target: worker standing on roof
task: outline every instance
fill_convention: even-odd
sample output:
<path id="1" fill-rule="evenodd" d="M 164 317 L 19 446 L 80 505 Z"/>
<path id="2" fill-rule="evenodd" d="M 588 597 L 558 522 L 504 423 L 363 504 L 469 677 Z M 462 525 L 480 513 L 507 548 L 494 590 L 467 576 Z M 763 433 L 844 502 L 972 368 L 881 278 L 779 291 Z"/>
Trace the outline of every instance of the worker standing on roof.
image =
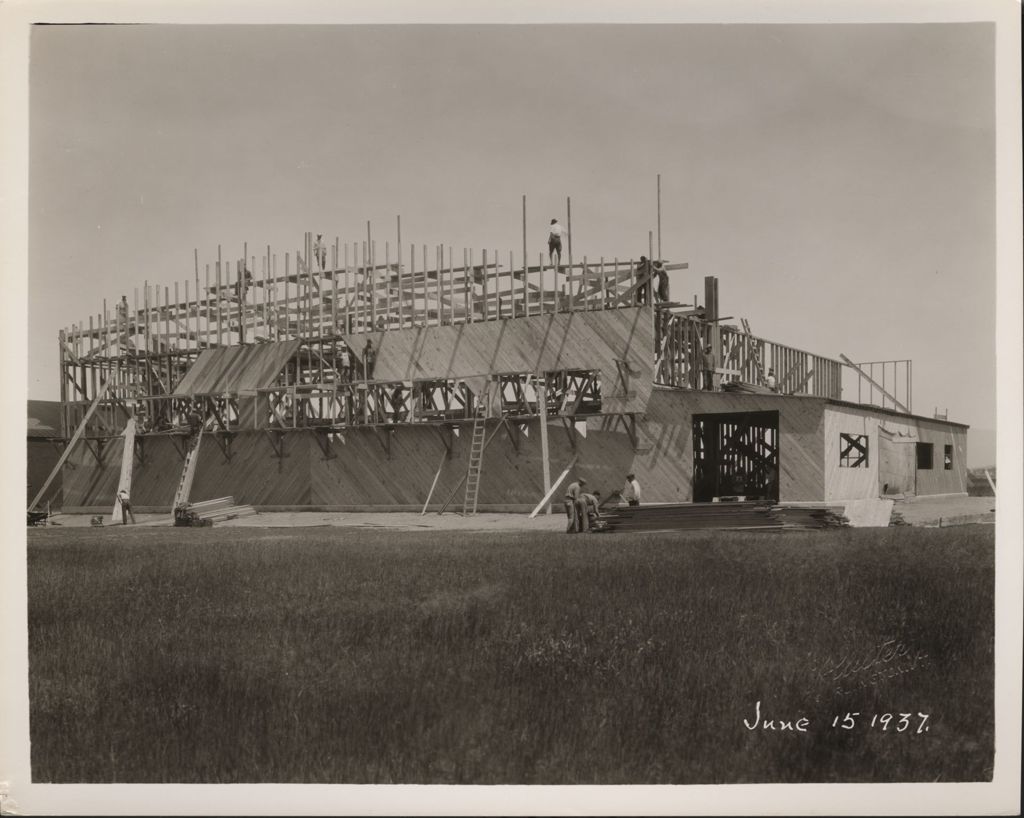
<path id="1" fill-rule="evenodd" d="M 766 384 L 767 388 L 773 392 L 777 392 L 777 380 L 773 368 L 769 368 L 766 378 Z"/>
<path id="2" fill-rule="evenodd" d="M 339 352 L 338 358 L 339 362 L 340 373 L 342 377 L 342 381 L 347 383 L 352 381 L 352 358 L 350 350 L 346 342 L 342 342 Z"/>
<path id="3" fill-rule="evenodd" d="M 705 346 L 702 356 L 703 389 L 707 391 L 714 391 L 714 373 L 716 365 L 712 346 L 710 344 Z"/>
<path id="4" fill-rule="evenodd" d="M 404 392 L 404 384 L 398 383 L 394 388 L 391 396 L 392 408 L 392 419 L 393 423 L 399 423 L 404 417 L 404 405 L 405 401 Z"/>
<path id="5" fill-rule="evenodd" d="M 651 275 L 652 273 L 651 264 L 647 257 L 642 255 L 636 267 L 636 286 L 635 303 L 638 305 L 646 305 L 650 303 L 651 287 Z"/>
<path id="6" fill-rule="evenodd" d="M 188 422 L 191 436 L 196 437 L 199 433 L 203 424 L 203 418 L 200 412 L 198 398 L 192 404 L 188 417 Z"/>
<path id="7" fill-rule="evenodd" d="M 656 277 L 657 285 L 656 295 L 658 300 L 663 303 L 669 301 L 669 281 L 667 271 L 662 261 L 655 261 L 653 265 L 653 270 Z"/>
<path id="8" fill-rule="evenodd" d="M 313 254 L 319 265 L 321 271 L 326 270 L 326 248 L 322 239 L 322 234 L 317 234 L 316 241 L 313 246 Z"/>
<path id="9" fill-rule="evenodd" d="M 372 344 L 372 340 L 368 339 L 363 350 L 363 368 L 364 380 L 372 380 L 374 375 L 374 371 L 377 353 Z"/>
<path id="10" fill-rule="evenodd" d="M 129 306 L 125 295 L 122 295 L 121 301 L 117 304 L 117 315 L 119 342 L 122 347 L 127 347 L 128 343 L 129 329 Z"/>
<path id="11" fill-rule="evenodd" d="M 587 484 L 585 479 L 580 478 L 568 486 L 564 499 L 564 505 L 568 521 L 566 532 L 571 533 L 584 532 L 589 529 L 585 506 L 583 487 Z"/>
<path id="12" fill-rule="evenodd" d="M 562 245 L 562 236 L 567 235 L 567 231 L 561 226 L 557 219 L 552 218 L 549 228 L 548 246 L 549 252 L 549 262 L 553 267 L 557 264 L 554 260 L 556 253 L 558 257 L 557 266 L 561 265 Z"/>

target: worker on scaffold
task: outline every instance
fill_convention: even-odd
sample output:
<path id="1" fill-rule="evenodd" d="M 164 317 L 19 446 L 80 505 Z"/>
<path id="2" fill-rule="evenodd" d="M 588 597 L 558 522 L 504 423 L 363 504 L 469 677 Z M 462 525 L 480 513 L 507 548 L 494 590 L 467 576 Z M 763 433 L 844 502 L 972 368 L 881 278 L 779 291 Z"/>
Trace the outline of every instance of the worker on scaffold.
<path id="1" fill-rule="evenodd" d="M 651 262 L 642 254 L 636 268 L 636 277 L 637 287 L 635 295 L 635 303 L 638 305 L 646 305 L 650 303 L 651 299 L 651 283 L 652 271 Z"/>
<path id="2" fill-rule="evenodd" d="M 553 266 L 561 266 L 562 246 L 562 235 L 568 235 L 566 230 L 562 227 L 556 218 L 552 218 L 549 228 L 548 246 L 549 252 L 549 263 Z M 556 254 L 558 258 L 557 264 L 554 259 Z"/>
<path id="3" fill-rule="evenodd" d="M 322 234 L 317 234 L 316 241 L 313 246 L 313 255 L 319 265 L 320 270 L 323 271 L 326 269 L 326 247 L 322 239 Z"/>

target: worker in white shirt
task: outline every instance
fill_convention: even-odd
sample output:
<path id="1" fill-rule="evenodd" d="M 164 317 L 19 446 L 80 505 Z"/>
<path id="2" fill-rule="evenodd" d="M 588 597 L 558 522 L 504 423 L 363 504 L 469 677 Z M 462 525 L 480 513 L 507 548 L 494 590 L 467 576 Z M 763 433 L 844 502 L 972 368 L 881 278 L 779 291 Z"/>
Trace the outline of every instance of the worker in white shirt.
<path id="1" fill-rule="evenodd" d="M 580 478 L 568 486 L 564 499 L 564 505 L 567 517 L 567 533 L 588 532 L 589 528 L 584 496 L 585 479 Z"/>
<path id="2" fill-rule="evenodd" d="M 549 247 L 549 261 L 553 266 L 555 263 L 554 259 L 556 252 L 558 257 L 558 263 L 560 266 L 562 251 L 562 244 L 561 240 L 563 235 L 567 235 L 567 231 L 560 225 L 557 219 L 552 219 L 549 228 L 548 249 Z"/>
<path id="3" fill-rule="evenodd" d="M 773 368 L 769 368 L 766 378 L 766 385 L 772 392 L 777 391 L 777 380 Z"/>
<path id="4" fill-rule="evenodd" d="M 122 523 L 126 525 L 130 516 L 132 524 L 136 523 L 130 500 L 130 496 L 127 489 L 123 488 L 118 491 L 117 496 L 121 509 Z"/>
<path id="5" fill-rule="evenodd" d="M 626 482 L 620 494 L 623 500 L 625 500 L 629 506 L 639 506 L 641 497 L 641 488 L 633 473 L 629 473 L 626 477 Z"/>

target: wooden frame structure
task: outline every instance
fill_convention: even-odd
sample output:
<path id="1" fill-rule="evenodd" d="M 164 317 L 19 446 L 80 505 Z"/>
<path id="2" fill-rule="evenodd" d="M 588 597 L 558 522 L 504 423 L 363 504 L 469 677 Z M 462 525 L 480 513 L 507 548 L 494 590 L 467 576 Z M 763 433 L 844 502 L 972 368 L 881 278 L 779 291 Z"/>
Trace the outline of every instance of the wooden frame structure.
<path id="1" fill-rule="evenodd" d="M 459 264 L 451 247 L 403 246 L 395 251 L 385 242 L 382 255 L 368 232 L 366 241 L 328 245 L 306 232 L 302 248 L 279 256 L 268 245 L 258 258 L 245 245 L 239 258 L 229 263 L 218 246 L 217 260 L 201 269 L 196 250 L 193 279 L 163 287 L 148 284 L 120 303 L 59 332 L 63 436 L 67 438 L 78 428 L 102 383 L 108 390 L 83 434 L 88 439 L 116 438 L 128 417 L 139 411 L 148 417 L 141 434 L 173 431 L 195 397 L 218 429 L 329 427 L 450 420 L 469 404 L 451 377 L 376 381 L 343 362 L 344 347 L 357 358 L 353 337 L 397 330 L 466 325 L 547 315 L 632 308 L 650 297 L 650 271 L 630 259 L 545 265 L 542 253 L 535 266 L 494 251 L 463 250 Z M 768 367 L 776 368 L 779 393 L 841 398 L 841 363 L 762 339 L 718 321 L 716 279 L 706 279 L 706 306 L 656 302 L 654 383 L 693 389 L 700 388 L 701 350 L 708 343 L 718 350 L 720 384 L 738 381 L 762 384 Z M 183 379 L 205 350 L 279 343 L 290 340 L 300 343 L 272 384 L 259 390 L 252 410 L 252 395 L 179 393 Z M 550 372 L 547 416 L 573 416 L 600 404 L 601 388 L 628 391 L 629 372 L 620 368 L 620 383 L 601 385 L 596 361 L 586 401 L 578 384 L 564 382 L 570 371 Z M 505 378 L 511 391 L 500 389 L 502 414 L 522 417 L 539 415 L 536 399 L 524 397 L 523 386 L 532 379 L 548 380 L 544 372 L 465 372 L 466 378 Z M 408 392 L 400 408 L 391 404 L 400 382 Z M 665 270 L 686 269 L 685 264 L 665 264 Z"/>
<path id="2" fill-rule="evenodd" d="M 551 490 L 551 464 L 638 461 L 668 487 L 694 484 L 752 474 L 762 490 L 780 479 L 785 492 L 808 498 L 812 481 L 778 466 L 779 439 L 795 440 L 792 422 L 823 402 L 842 401 L 843 373 L 867 374 L 846 359 L 834 360 L 761 338 L 719 316 L 717 278 L 705 277 L 703 305 L 657 299 L 650 266 L 629 260 L 568 261 L 555 267 L 500 253 L 383 243 L 382 253 L 368 228 L 365 241 L 329 244 L 307 232 L 300 249 L 277 256 L 268 246 L 256 257 L 245 247 L 233 262 L 218 247 L 216 261 L 201 267 L 195 252 L 192 279 L 170 286 L 152 286 L 59 333 L 63 438 L 84 445 L 68 462 L 72 506 L 103 495 L 124 452 L 116 444 L 130 417 L 138 420 L 134 443 L 140 496 L 159 506 L 186 457 L 198 414 L 206 440 L 197 480 L 231 485 L 238 500 L 265 506 L 337 505 L 422 507 L 459 489 L 445 464 L 464 461 L 461 479 L 474 472 L 470 440 L 499 441 L 487 456 L 491 476 L 482 479 L 487 503 L 522 505 L 523 486 L 544 478 L 532 500 Z M 685 417 L 698 406 L 719 406 L 731 414 L 787 409 L 772 430 L 722 417 L 697 430 Z M 739 464 L 729 473 L 726 460 L 701 450 L 698 475 L 680 435 L 710 446 L 712 427 L 725 437 L 713 444 Z M 703 390 L 708 346 L 715 362 L 712 394 Z M 537 476 L 516 471 L 537 457 Z M 723 395 L 738 386 L 761 394 Z M 777 373 L 773 390 L 766 384 L 769 367 Z M 666 270 L 687 269 L 687 264 L 664 264 Z M 676 418 L 658 417 L 671 406 Z"/>

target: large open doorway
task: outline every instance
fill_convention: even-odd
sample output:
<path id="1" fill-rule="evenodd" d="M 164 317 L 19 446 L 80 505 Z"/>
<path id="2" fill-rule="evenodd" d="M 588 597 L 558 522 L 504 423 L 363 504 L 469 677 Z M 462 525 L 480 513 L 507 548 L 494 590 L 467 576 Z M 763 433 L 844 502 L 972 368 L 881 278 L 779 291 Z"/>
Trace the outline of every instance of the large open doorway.
<path id="1" fill-rule="evenodd" d="M 777 502 L 779 498 L 779 414 L 776 410 L 760 412 L 702 414 L 693 416 L 693 502 L 710 502 L 716 497 L 728 496 L 763 497 Z"/>

